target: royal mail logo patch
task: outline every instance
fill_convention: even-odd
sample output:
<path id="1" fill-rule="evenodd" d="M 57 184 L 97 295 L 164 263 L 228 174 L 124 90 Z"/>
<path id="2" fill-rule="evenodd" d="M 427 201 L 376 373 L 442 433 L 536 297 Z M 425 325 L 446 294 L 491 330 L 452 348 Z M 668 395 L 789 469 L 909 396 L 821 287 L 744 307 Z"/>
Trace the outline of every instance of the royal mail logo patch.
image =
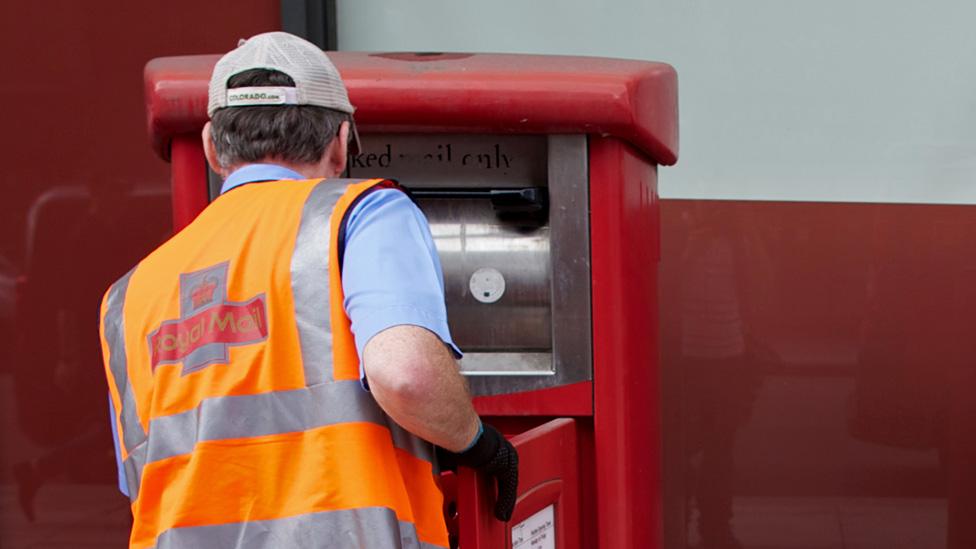
<path id="1" fill-rule="evenodd" d="M 180 276 L 180 318 L 164 322 L 148 336 L 153 371 L 158 365 L 183 363 L 182 376 L 210 365 L 229 362 L 228 347 L 254 344 L 266 340 L 268 335 L 266 298 L 264 293 L 243 302 L 232 302 L 227 299 L 227 275 L 229 263 L 225 262 L 214 266 Z"/>

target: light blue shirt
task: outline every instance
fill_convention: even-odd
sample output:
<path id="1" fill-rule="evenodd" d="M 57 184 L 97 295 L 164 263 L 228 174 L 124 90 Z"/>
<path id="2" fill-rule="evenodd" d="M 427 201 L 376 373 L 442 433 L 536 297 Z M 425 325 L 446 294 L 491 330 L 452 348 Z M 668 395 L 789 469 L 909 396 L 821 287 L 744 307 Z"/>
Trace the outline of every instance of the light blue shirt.
<path id="1" fill-rule="evenodd" d="M 360 359 L 367 341 L 380 332 L 396 325 L 413 325 L 423 327 L 434 333 L 460 358 L 461 353 L 452 340 L 447 322 L 442 268 L 425 216 L 406 194 L 396 189 L 379 189 L 364 196 L 348 214 L 342 272 L 345 310 L 350 319 Z M 228 176 L 221 189 L 221 195 L 245 184 L 307 178 L 296 172 L 275 164 L 251 164 L 237 170 Z M 114 409 L 112 409 L 112 427 L 119 473 L 119 487 L 124 494 L 129 495 L 119 452 Z M 360 360 L 360 377 L 365 378 Z"/>

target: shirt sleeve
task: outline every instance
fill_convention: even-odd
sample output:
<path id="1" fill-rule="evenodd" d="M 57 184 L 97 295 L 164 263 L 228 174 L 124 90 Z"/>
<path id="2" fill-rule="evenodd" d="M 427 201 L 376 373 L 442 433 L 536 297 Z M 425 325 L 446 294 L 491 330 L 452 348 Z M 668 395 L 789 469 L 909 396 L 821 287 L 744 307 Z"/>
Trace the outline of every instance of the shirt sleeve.
<path id="1" fill-rule="evenodd" d="M 129 492 L 122 462 L 116 420 L 116 414 L 110 393 L 109 393 L 109 401 L 110 421 L 117 468 L 118 482 L 119 489 L 125 496 L 129 497 Z"/>
<path id="2" fill-rule="evenodd" d="M 396 325 L 416 325 L 435 333 L 460 359 L 461 353 L 452 340 L 447 320 L 442 269 L 426 217 L 405 193 L 395 189 L 381 189 L 366 195 L 352 210 L 347 221 L 342 277 L 345 309 L 350 321 L 360 359 L 366 343 L 379 332 Z M 360 360 L 360 377 L 364 376 Z"/>

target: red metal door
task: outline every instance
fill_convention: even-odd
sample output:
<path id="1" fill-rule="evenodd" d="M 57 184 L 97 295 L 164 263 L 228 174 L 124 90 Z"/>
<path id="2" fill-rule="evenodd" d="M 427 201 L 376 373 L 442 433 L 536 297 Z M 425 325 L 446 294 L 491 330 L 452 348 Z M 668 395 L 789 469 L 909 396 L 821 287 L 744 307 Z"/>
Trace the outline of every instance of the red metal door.
<path id="1" fill-rule="evenodd" d="M 469 469 L 460 468 L 458 480 L 458 508 L 460 547 L 464 549 L 580 549 L 579 456 L 577 449 L 577 427 L 574 419 L 559 418 L 511 438 L 511 442 L 518 449 L 520 460 L 520 474 L 517 504 L 511 522 L 503 523 L 495 519 L 492 513 L 494 490 L 486 478 Z"/>

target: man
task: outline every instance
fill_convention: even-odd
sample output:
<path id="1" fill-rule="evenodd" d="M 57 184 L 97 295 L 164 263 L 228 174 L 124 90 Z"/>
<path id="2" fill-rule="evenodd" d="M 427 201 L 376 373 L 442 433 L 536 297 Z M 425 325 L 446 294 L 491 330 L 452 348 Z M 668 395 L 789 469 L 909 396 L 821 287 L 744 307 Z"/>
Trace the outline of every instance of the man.
<path id="1" fill-rule="evenodd" d="M 444 309 L 442 273 L 426 220 L 394 182 L 330 180 L 344 171 L 348 148 L 359 149 L 347 93 L 334 66 L 317 47 L 285 32 L 256 35 L 219 60 L 212 75 L 203 144 L 210 167 L 225 178 L 221 195 L 190 225 L 159 248 L 108 290 L 102 308 L 102 339 L 122 470 L 134 517 L 130 547 L 298 548 L 345 547 L 447 547 L 448 540 L 436 481 L 432 443 L 456 457 L 457 463 L 485 470 L 499 481 L 495 516 L 508 521 L 514 506 L 517 472 L 516 450 L 494 429 L 480 423 L 456 364 Z"/>

